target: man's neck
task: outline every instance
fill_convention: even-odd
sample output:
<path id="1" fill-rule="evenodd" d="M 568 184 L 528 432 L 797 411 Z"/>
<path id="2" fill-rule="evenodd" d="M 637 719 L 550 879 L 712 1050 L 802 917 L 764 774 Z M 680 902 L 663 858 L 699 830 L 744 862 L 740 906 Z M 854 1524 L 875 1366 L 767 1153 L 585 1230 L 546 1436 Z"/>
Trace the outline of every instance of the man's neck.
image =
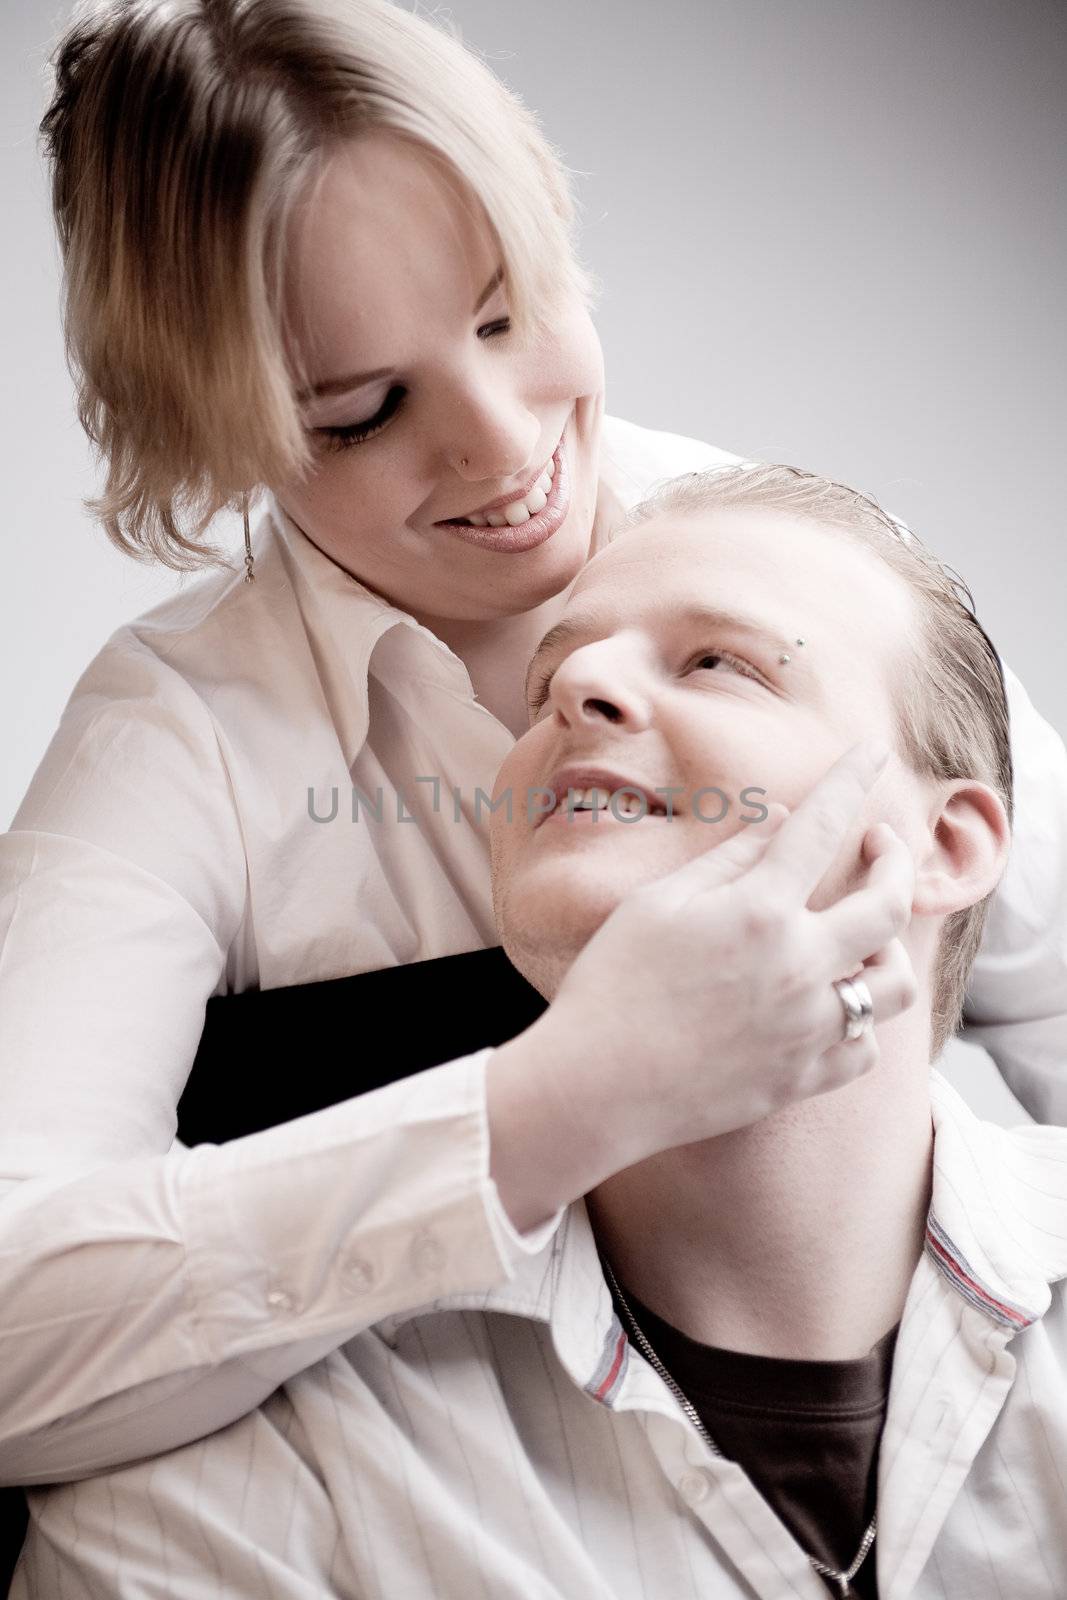
<path id="1" fill-rule="evenodd" d="M 699 1342 L 755 1354 L 796 1359 L 829 1360 L 861 1358 L 899 1319 L 921 1249 L 931 1184 L 933 1140 L 926 1061 L 906 1017 L 879 1032 L 883 1055 L 877 1068 L 846 1088 L 800 1103 L 746 1129 L 663 1153 L 613 1176 L 585 1198 L 594 1232 L 619 1281 L 658 1315 Z"/>

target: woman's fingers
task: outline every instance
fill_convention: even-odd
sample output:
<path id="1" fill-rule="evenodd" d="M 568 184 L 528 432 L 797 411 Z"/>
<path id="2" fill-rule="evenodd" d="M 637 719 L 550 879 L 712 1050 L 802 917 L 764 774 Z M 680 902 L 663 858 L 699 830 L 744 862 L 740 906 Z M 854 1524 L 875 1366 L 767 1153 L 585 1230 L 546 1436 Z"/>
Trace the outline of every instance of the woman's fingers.
<path id="1" fill-rule="evenodd" d="M 878 1045 L 872 1029 L 897 1017 L 914 1004 L 918 996 L 918 984 L 908 952 L 899 939 L 893 938 L 854 975 L 852 981 L 863 980 L 870 993 L 873 1011 L 871 1026 L 855 1040 L 845 1040 L 845 1008 L 836 990 L 830 985 L 831 1004 L 828 1008 L 828 1033 L 832 1041 L 824 1053 L 821 1064 L 827 1073 L 830 1087 L 839 1087 L 868 1071 L 878 1059 Z"/>
<path id="2" fill-rule="evenodd" d="M 713 873 L 715 886 L 732 882 L 751 869 L 765 854 L 770 842 L 789 816 L 789 810 L 778 802 L 767 805 L 767 815 L 757 822 L 744 825 L 727 840 L 708 851 L 701 859 L 705 863 L 699 888 L 704 889 L 713 886 L 709 879 Z"/>
<path id="3" fill-rule="evenodd" d="M 866 796 L 884 767 L 888 754 L 865 743 L 852 747 L 823 775 L 779 829 L 757 866 L 760 892 L 781 903 L 803 906 L 836 859 L 854 826 Z"/>
<path id="4" fill-rule="evenodd" d="M 864 854 L 870 865 L 864 884 L 817 914 L 821 933 L 828 937 L 831 962 L 836 969 L 845 970 L 866 960 L 908 925 L 914 895 L 915 867 L 910 849 L 887 824 L 879 824 L 864 837 Z"/>
<path id="5" fill-rule="evenodd" d="M 873 1007 L 873 1023 L 877 1025 L 898 1016 L 915 1002 L 918 995 L 918 982 L 908 951 L 899 938 L 892 938 L 855 973 L 851 982 L 861 978 L 869 988 Z"/>
<path id="6" fill-rule="evenodd" d="M 770 842 L 789 816 L 789 810 L 778 802 L 767 805 L 767 815 L 757 822 L 744 824 L 731 836 L 644 886 L 630 891 L 631 895 L 680 909 L 689 904 L 695 895 L 722 888 L 741 878 L 757 864 L 765 853 Z"/>

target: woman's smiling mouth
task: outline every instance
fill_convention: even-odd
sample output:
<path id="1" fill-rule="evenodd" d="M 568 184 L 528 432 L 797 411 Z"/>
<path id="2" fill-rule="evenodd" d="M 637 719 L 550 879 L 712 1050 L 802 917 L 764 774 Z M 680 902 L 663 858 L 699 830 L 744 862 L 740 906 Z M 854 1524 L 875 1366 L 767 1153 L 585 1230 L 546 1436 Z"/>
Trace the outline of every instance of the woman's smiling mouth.
<path id="1" fill-rule="evenodd" d="M 550 461 L 523 498 L 467 518 L 442 521 L 434 525 L 471 544 L 506 552 L 517 552 L 533 548 L 549 539 L 562 525 L 570 508 L 571 496 L 570 474 L 562 438 Z"/>

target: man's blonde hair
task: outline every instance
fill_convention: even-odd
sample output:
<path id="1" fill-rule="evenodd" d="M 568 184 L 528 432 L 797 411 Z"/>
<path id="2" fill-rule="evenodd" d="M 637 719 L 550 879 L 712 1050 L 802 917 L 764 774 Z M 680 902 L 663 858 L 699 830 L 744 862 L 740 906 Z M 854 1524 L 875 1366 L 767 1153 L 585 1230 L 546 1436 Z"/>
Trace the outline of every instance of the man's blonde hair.
<path id="1" fill-rule="evenodd" d="M 520 337 L 536 333 L 568 287 L 590 303 L 596 284 L 575 255 L 575 205 L 568 174 L 529 110 L 472 51 L 441 27 L 381 0 L 99 0 L 81 8 L 56 49 L 54 93 L 41 125 L 52 174 L 53 206 L 65 264 L 65 328 L 81 423 L 107 465 L 105 489 L 89 506 L 120 550 L 182 571 L 224 561 L 200 539 L 214 514 L 256 485 L 308 471 L 313 461 L 294 397 L 308 377 L 287 365 L 283 320 L 283 249 L 287 220 L 337 143 L 371 129 L 389 129 L 427 152 L 455 192 L 472 194 L 500 247 L 513 326 Z"/>
<path id="2" fill-rule="evenodd" d="M 757 507 L 779 510 L 842 533 L 875 552 L 910 587 L 916 602 L 920 634 L 904 657 L 904 677 L 896 696 L 898 751 L 916 773 L 939 779 L 973 778 L 986 784 L 999 795 L 1011 820 L 1013 813 L 1013 778 L 1006 691 L 999 656 L 975 616 L 973 599 L 962 579 L 933 555 L 905 526 L 890 516 L 871 497 L 827 479 L 786 465 L 745 465 L 684 475 L 661 486 L 631 510 L 622 526 L 633 527 L 659 516 L 700 515 L 721 507 Z M 945 918 L 937 956 L 932 997 L 932 1056 L 936 1056 L 961 1020 L 966 981 L 981 941 L 990 896 Z"/>

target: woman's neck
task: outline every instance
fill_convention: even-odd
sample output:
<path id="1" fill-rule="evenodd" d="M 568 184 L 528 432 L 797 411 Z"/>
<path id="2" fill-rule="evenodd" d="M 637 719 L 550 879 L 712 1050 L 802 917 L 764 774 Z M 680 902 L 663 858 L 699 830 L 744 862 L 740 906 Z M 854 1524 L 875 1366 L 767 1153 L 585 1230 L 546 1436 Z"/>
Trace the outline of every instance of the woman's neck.
<path id="1" fill-rule="evenodd" d="M 570 592 L 570 586 L 531 611 L 499 619 L 466 621 L 426 619 L 426 624 L 462 660 L 468 671 L 476 698 L 518 738 L 529 729 L 529 717 L 525 695 L 526 667 L 540 638 L 560 617 Z"/>

